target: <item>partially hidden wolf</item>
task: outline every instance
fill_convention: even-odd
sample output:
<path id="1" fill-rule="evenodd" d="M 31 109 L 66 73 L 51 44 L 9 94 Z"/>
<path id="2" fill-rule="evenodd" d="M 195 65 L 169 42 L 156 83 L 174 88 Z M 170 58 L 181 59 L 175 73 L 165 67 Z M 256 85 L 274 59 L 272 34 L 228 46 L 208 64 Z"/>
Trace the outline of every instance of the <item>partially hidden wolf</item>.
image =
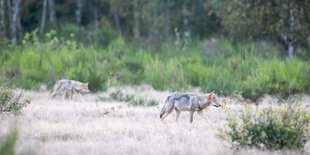
<path id="1" fill-rule="evenodd" d="M 221 106 L 217 101 L 217 100 L 213 90 L 210 94 L 203 95 L 189 94 L 185 94 L 177 93 L 170 96 L 168 96 L 162 109 L 160 113 L 160 117 L 162 122 L 174 109 L 176 112 L 176 122 L 177 120 L 178 122 L 181 111 L 189 111 L 189 122 L 192 123 L 193 119 L 193 113 L 197 111 L 199 115 L 209 121 L 209 119 L 203 115 L 203 110 L 212 104 L 212 105 L 216 107 L 220 107 Z"/>
<path id="2" fill-rule="evenodd" d="M 72 100 L 74 92 L 75 93 L 80 93 L 82 95 L 88 94 L 90 92 L 88 88 L 88 83 L 84 83 L 77 81 L 73 80 L 61 79 L 62 80 L 58 80 L 54 86 L 52 91 L 51 94 L 51 98 L 53 99 L 57 93 L 57 92 L 61 91 L 65 91 L 65 92 L 70 94 L 70 99 Z M 83 102 L 85 101 L 83 100 L 82 100 Z"/>

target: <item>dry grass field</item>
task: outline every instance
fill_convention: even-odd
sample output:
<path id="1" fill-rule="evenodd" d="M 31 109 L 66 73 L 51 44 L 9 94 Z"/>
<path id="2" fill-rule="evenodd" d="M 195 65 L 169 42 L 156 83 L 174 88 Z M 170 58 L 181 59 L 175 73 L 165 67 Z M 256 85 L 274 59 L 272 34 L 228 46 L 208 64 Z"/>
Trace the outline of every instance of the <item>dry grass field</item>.
<path id="1" fill-rule="evenodd" d="M 96 94 L 91 94 L 85 97 L 86 103 L 81 102 L 78 95 L 73 102 L 58 96 L 55 100 L 48 99 L 48 92 L 34 92 L 26 91 L 24 95 L 32 97 L 32 103 L 24 108 L 21 115 L 15 116 L 11 114 L 5 113 L 0 114 L 0 138 L 5 137 L 8 133 L 11 125 L 16 121 L 18 125 L 19 135 L 15 150 L 16 154 L 55 154 L 59 155 L 64 154 L 157 154 L 284 154 L 298 154 L 302 153 L 306 154 L 310 154 L 310 146 L 309 141 L 306 145 L 305 152 L 299 151 L 276 151 L 272 152 L 255 149 L 245 150 L 244 149 L 238 150 L 231 149 L 231 144 L 217 136 L 218 132 L 218 128 L 223 127 L 228 116 L 223 108 L 210 107 L 205 114 L 210 120 L 210 125 L 207 121 L 195 114 L 193 124 L 188 124 L 188 113 L 182 112 L 179 124 L 175 122 L 175 113 L 168 116 L 164 123 L 160 123 L 159 113 L 166 97 L 166 96 L 174 92 L 162 92 L 156 91 L 147 86 L 140 87 L 122 87 L 121 90 L 127 93 L 134 93 L 140 96 L 154 98 L 160 105 L 150 107 L 144 106 L 131 106 L 125 103 L 121 103 L 110 101 L 103 102 L 98 100 L 98 95 L 107 95 L 108 92 Z M 259 106 L 263 107 L 269 105 L 278 106 L 275 98 L 268 96 L 261 101 Z M 227 101 L 227 107 L 234 111 L 241 107 L 241 104 L 237 104 L 235 99 L 225 98 Z M 310 102 L 310 97 L 303 97 L 300 102 L 305 105 Z M 190 93 L 198 93 L 198 90 L 194 90 Z M 220 96 L 220 101 L 224 98 Z M 112 88 L 107 91 L 112 91 Z"/>

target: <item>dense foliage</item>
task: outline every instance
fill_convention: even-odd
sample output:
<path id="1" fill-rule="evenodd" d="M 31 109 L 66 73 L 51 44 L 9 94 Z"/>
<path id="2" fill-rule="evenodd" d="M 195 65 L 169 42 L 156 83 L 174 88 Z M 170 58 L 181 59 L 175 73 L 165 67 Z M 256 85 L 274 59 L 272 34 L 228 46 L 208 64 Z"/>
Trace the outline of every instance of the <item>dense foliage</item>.
<path id="1" fill-rule="evenodd" d="M 10 39 L 17 39 L 17 43 L 22 41 L 24 34 L 39 28 L 42 35 L 52 29 L 56 29 L 59 34 L 68 36 L 68 34 L 63 34 L 69 29 L 76 32 L 77 40 L 86 44 L 92 43 L 101 46 L 105 46 L 110 37 L 116 35 L 120 35 L 127 40 L 133 40 L 148 45 L 156 43 L 160 45 L 164 42 L 173 43 L 178 37 L 182 38 L 181 44 L 187 44 L 187 38 L 205 38 L 222 35 L 230 37 L 237 41 L 246 39 L 261 40 L 270 40 L 279 42 L 286 46 L 290 43 L 295 46 L 300 47 L 304 47 L 309 45 L 310 28 L 310 2 L 307 0 L 258 0 L 254 1 L 248 0 L 157 0 L 150 1 L 144 0 L 132 0 L 128 1 L 118 0 L 44 0 L 40 1 L 32 0 L 23 1 L 17 0 L 0 0 L 1 4 L 0 24 L 1 36 L 5 36 Z"/>
<path id="2" fill-rule="evenodd" d="M 261 96 L 266 93 L 273 94 L 281 94 L 285 96 L 296 93 L 310 93 L 310 84 L 308 76 L 310 73 L 310 67 L 309 63 L 296 57 L 289 61 L 284 60 L 277 54 L 275 46 L 267 43 L 262 47 L 254 42 L 242 43 L 236 43 L 226 40 L 219 40 L 203 42 L 196 41 L 191 43 L 187 48 L 181 48 L 177 46 L 164 46 L 159 49 L 142 49 L 125 42 L 121 37 L 114 40 L 105 48 L 93 48 L 93 46 L 86 47 L 78 43 L 74 40 L 65 40 L 57 37 L 54 31 L 47 34 L 47 41 L 43 43 L 39 43 L 35 33 L 26 35 L 22 46 L 14 47 L 4 50 L 0 56 L 1 76 L 2 80 L 8 79 L 13 80 L 17 87 L 28 89 L 44 90 L 44 84 L 49 88 L 53 86 L 55 81 L 62 78 L 73 79 L 89 83 L 89 87 L 92 91 L 105 90 L 108 86 L 123 85 L 133 85 L 148 84 L 152 85 L 155 89 L 162 90 L 168 89 L 173 90 L 182 90 L 196 86 L 201 87 L 204 92 L 215 90 L 217 92 L 224 95 L 230 95 L 234 93 L 240 93 L 245 97 L 256 101 Z"/>
<path id="3" fill-rule="evenodd" d="M 204 5 L 205 1 L 201 0 L 190 1 L 188 0 L 177 1 L 173 0 L 157 0 L 153 1 L 139 0 L 132 0 L 128 1 L 118 0 L 68 0 L 64 1 L 58 0 L 48 0 L 47 6 L 43 6 L 46 0 L 39 1 L 33 0 L 19 1 L 20 8 L 17 14 L 17 31 L 22 33 L 31 32 L 37 28 L 42 29 L 43 33 L 49 31 L 50 28 L 55 29 L 59 32 L 66 31 L 68 24 L 75 26 L 74 30 L 88 32 L 90 32 L 85 34 L 90 37 L 96 37 L 102 42 L 113 33 L 120 35 L 129 40 L 137 40 L 141 41 L 146 40 L 145 43 L 155 42 L 160 43 L 163 41 L 171 42 L 175 36 L 175 28 L 180 32 L 182 38 L 185 31 L 190 33 L 190 35 L 204 37 L 211 35 L 219 28 L 219 22 L 215 14 L 206 12 Z M 10 29 L 11 24 L 10 21 L 10 14 L 14 14 L 14 10 L 8 6 L 14 7 L 14 3 L 18 0 L 12 0 L 8 1 L 3 0 L 3 6 L 4 14 L 0 14 L 0 29 L 11 40 L 14 34 Z M 84 34 L 80 34 L 79 41 L 87 43 L 89 42 L 88 38 Z M 16 39 L 20 41 L 24 38 L 20 35 Z M 52 12 L 57 13 L 51 16 Z M 44 19 L 45 24 L 41 25 Z M 54 5 L 49 5 L 51 1 Z M 44 10 L 46 11 L 44 15 Z"/>
<path id="4" fill-rule="evenodd" d="M 3 112 L 14 112 L 15 114 L 19 114 L 22 108 L 26 106 L 28 104 L 30 104 L 30 99 L 28 99 L 24 97 L 22 92 L 20 93 L 15 92 L 15 90 L 14 90 L 6 85 L 7 84 L 1 84 L 0 87 L 0 113 Z"/>
<path id="5" fill-rule="evenodd" d="M 222 18 L 222 24 L 227 32 L 232 36 L 240 39 L 245 38 L 253 38 L 257 39 L 268 38 L 275 40 L 282 39 L 286 36 L 291 38 L 295 43 L 300 42 L 305 43 L 310 34 L 309 27 L 310 18 L 308 16 L 310 12 L 310 5 L 309 1 L 299 0 L 258 0 L 254 1 L 248 0 L 220 0 L 217 4 L 217 12 Z"/>
<path id="6" fill-rule="evenodd" d="M 300 149 L 304 148 L 305 144 L 310 137 L 310 115 L 304 108 L 297 104 L 291 104 L 287 105 L 283 104 L 278 108 L 271 106 L 267 108 L 255 108 L 248 106 L 243 107 L 243 111 L 239 115 L 235 117 L 231 117 L 228 121 L 228 131 L 223 131 L 219 134 L 224 137 L 227 136 L 231 141 L 235 145 L 243 147 L 254 147 L 270 149 Z"/>

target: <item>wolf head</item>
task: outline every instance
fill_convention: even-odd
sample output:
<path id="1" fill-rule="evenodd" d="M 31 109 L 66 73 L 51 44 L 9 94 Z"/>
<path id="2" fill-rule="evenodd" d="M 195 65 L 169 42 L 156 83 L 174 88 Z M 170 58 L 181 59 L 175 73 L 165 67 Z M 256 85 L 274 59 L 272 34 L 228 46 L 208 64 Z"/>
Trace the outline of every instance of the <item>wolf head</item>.
<path id="1" fill-rule="evenodd" d="M 206 99 L 207 101 L 212 103 L 212 105 L 216 107 L 220 107 L 221 106 L 217 101 L 216 95 L 215 94 L 213 90 L 212 92 L 206 95 Z"/>
<path id="2" fill-rule="evenodd" d="M 91 92 L 89 90 L 88 87 L 88 83 L 81 83 L 80 88 L 80 93 L 83 95 L 85 95 Z"/>

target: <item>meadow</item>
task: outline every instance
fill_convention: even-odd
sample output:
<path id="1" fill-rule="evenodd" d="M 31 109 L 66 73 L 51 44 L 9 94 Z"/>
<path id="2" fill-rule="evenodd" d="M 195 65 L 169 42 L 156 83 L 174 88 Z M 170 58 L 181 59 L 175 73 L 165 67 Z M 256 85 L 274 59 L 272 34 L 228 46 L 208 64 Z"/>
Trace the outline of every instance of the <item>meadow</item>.
<path id="1" fill-rule="evenodd" d="M 276 44 L 265 42 L 236 42 L 226 39 L 193 40 L 186 46 L 176 44 L 163 44 L 159 46 L 150 46 L 144 47 L 136 42 L 125 41 L 120 37 L 112 39 L 104 46 L 98 46 L 94 44 L 84 44 L 76 41 L 74 34 L 69 34 L 67 39 L 58 36 L 53 30 L 45 35 L 44 39 L 38 37 L 36 32 L 26 33 L 21 46 L 3 46 L 0 55 L 0 83 L 13 88 L 12 92 L 24 90 L 26 108 L 13 100 L 13 104 L 0 113 L 0 134 L 1 142 L 5 141 L 7 135 L 12 135 L 10 146 L 14 146 L 14 134 L 10 134 L 16 123 L 18 135 L 16 143 L 12 150 L 17 154 L 171 154 L 250 154 L 309 153 L 309 104 L 310 83 L 309 79 L 310 71 L 310 65 L 305 54 L 306 49 L 297 49 L 295 58 L 288 60 L 281 53 L 281 47 Z M 178 124 L 174 121 L 175 113 L 168 117 L 163 124 L 159 121 L 159 113 L 167 96 L 175 92 L 206 93 L 215 90 L 221 104 L 226 105 L 221 108 L 210 107 L 205 114 L 211 119 L 210 124 L 195 114 L 193 124 L 188 124 L 188 113 L 181 113 L 181 120 Z M 56 80 L 63 78 L 72 79 L 89 83 L 91 94 L 86 97 L 86 103 L 81 102 L 78 95 L 73 102 L 59 95 L 54 101 L 48 98 L 49 93 Z M 263 137 L 253 138 L 251 132 L 262 134 L 261 130 L 265 130 L 271 135 L 278 135 L 273 142 L 278 144 L 278 151 L 266 148 L 274 146 L 270 144 L 270 138 Z M 283 111 L 282 105 L 288 105 L 292 101 L 299 104 L 294 109 L 305 109 L 305 113 L 294 113 L 290 110 Z M 1 89 L 1 107 L 11 98 L 6 89 Z M 264 109 L 267 117 L 255 118 L 257 114 L 247 115 L 247 110 L 262 113 Z M 263 146 L 259 143 L 265 143 L 263 150 L 256 147 L 241 147 L 254 145 Z M 233 116 L 239 117 L 245 123 L 236 122 Z M 232 132 L 223 134 L 230 126 Z M 269 112 L 265 107 L 274 107 Z M 0 151 L 4 148 L 11 148 L 4 144 Z M 280 122 L 272 121 L 268 125 L 269 120 L 280 120 Z M 17 113 L 7 111 L 17 109 Z M 252 126 L 247 126 L 242 129 L 243 124 Z M 260 124 L 250 124 L 256 121 Z M 241 145 L 235 148 L 237 142 Z"/>
<path id="2" fill-rule="evenodd" d="M 32 98 L 32 103 L 22 109 L 22 114 L 16 116 L 11 113 L 0 113 L 0 136 L 2 140 L 9 134 L 14 123 L 17 125 L 18 133 L 18 137 L 15 146 L 15 153 L 18 154 L 236 154 L 295 154 L 310 153 L 310 142 L 305 143 L 305 148 L 300 150 L 275 150 L 271 151 L 254 148 L 239 149 L 233 148 L 229 140 L 221 139 L 219 129 L 226 128 L 227 120 L 230 116 L 227 111 L 229 108 L 232 116 L 242 112 L 243 103 L 240 103 L 237 98 L 225 97 L 219 97 L 219 102 L 226 102 L 226 110 L 223 108 L 210 107 L 204 114 L 210 119 L 210 125 L 207 121 L 195 114 L 193 123 L 189 125 L 187 112 L 181 113 L 180 122 L 175 122 L 175 113 L 168 116 L 164 123 L 160 123 L 159 113 L 164 103 L 166 96 L 174 92 L 166 91 L 159 91 L 152 89 L 150 86 L 144 85 L 137 87 L 116 87 L 110 88 L 105 92 L 99 92 L 85 97 L 86 103 L 81 102 L 79 95 L 72 101 L 66 99 L 61 95 L 57 96 L 54 100 L 48 99 L 49 92 L 45 92 L 25 91 L 25 95 Z M 116 90 L 120 90 L 125 94 L 134 94 L 139 97 L 144 97 L 153 98 L 158 104 L 154 106 L 134 106 L 125 102 L 121 102 L 113 100 L 102 100 L 102 97 L 107 97 Z M 249 103 L 249 107 L 261 109 L 271 106 L 277 108 L 280 106 L 278 98 L 267 95 L 265 95 L 258 106 Z M 310 101 L 309 95 L 298 99 L 302 106 L 309 112 L 309 106 L 305 107 Z M 201 93 L 199 89 L 192 89 L 190 93 Z"/>
<path id="3" fill-rule="evenodd" d="M 140 0 L 123 1 L 119 0 L 26 0 L 0 0 L 0 155 L 29 154 L 254 154 L 310 154 L 310 17 L 310 0 L 279 0 L 275 1 L 259 0 L 222 0 L 218 1 L 208 0 L 154 0 L 150 1 Z M 214 90 L 221 108 L 209 107 L 203 111 L 210 118 L 210 123 L 195 114 L 193 124 L 189 123 L 188 113 L 182 112 L 180 122 L 174 122 L 175 114 L 171 114 L 162 124 L 159 118 L 159 113 L 167 96 L 176 93 L 206 94 Z M 85 103 L 78 94 L 72 101 L 67 99 L 68 95 L 58 95 L 55 100 L 48 97 L 57 80 L 61 79 L 76 80 L 87 84 L 91 93 L 85 96 Z M 89 90 L 82 89 L 81 95 Z"/>

